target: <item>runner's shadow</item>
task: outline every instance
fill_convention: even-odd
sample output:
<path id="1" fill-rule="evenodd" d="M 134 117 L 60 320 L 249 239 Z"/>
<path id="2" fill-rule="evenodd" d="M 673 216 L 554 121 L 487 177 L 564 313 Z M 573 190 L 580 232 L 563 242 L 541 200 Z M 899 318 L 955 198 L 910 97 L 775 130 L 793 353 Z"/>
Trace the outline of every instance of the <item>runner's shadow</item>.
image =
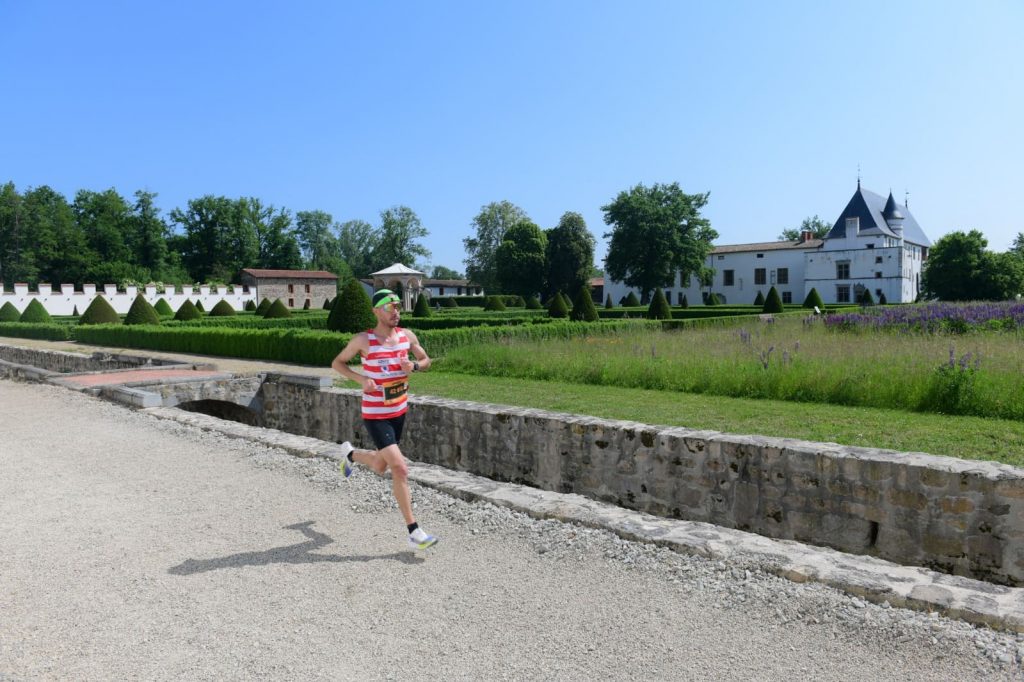
<path id="1" fill-rule="evenodd" d="M 424 559 L 416 556 L 412 551 L 399 552 L 383 555 L 356 555 L 346 556 L 335 554 L 315 554 L 311 552 L 334 542 L 332 538 L 311 528 L 313 521 L 307 521 L 284 527 L 288 529 L 297 530 L 310 539 L 306 542 L 260 551 L 237 553 L 223 557 L 210 559 L 190 559 L 168 569 L 168 573 L 175 575 L 188 575 L 226 568 L 237 568 L 245 566 L 262 566 L 276 563 L 293 564 L 300 564 L 326 562 L 336 563 L 349 562 L 366 562 L 382 560 L 395 560 L 408 564 L 424 563 Z"/>

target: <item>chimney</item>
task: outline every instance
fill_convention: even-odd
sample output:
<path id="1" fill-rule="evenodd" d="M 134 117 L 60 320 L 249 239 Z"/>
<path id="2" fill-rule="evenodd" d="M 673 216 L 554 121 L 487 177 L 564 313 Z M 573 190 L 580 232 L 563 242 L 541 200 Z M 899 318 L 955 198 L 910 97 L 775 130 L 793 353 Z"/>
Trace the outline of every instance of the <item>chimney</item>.
<path id="1" fill-rule="evenodd" d="M 801 232 L 800 242 L 803 243 L 808 241 L 813 238 L 813 232 L 809 230 L 805 230 Z"/>

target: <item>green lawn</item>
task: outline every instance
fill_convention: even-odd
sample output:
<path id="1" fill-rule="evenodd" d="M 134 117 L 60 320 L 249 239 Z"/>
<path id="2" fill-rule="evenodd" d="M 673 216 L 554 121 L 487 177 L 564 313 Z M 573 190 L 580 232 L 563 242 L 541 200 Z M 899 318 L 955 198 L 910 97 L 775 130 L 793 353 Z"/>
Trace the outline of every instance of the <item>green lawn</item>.
<path id="1" fill-rule="evenodd" d="M 886 409 L 835 406 L 784 401 L 742 399 L 642 389 L 605 387 L 546 381 L 485 377 L 436 371 L 414 375 L 410 392 L 416 394 L 536 408 L 654 424 L 744 434 L 756 434 L 926 453 L 969 459 L 993 460 L 1024 467 L 1024 423 L 1006 420 L 915 413 Z"/>

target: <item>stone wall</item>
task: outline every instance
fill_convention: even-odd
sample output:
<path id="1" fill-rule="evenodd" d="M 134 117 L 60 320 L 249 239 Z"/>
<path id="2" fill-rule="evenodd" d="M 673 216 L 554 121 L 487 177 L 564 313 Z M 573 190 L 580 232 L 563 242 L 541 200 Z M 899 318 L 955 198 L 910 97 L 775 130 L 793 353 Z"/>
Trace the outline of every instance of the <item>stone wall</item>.
<path id="1" fill-rule="evenodd" d="M 174 364 L 174 363 L 154 358 L 100 352 L 89 354 L 42 350 L 0 344 L 0 360 L 23 365 L 27 365 L 60 373 L 104 371 L 135 368 L 148 365 L 152 366 Z"/>
<path id="2" fill-rule="evenodd" d="M 783 539 L 791 539 L 1014 586 L 1024 586 L 1024 469 L 993 463 L 775 438 L 723 434 L 432 398 L 412 398 L 402 447 L 412 459 L 559 492 L 571 492 L 652 514 L 707 522 Z M 359 394 L 356 390 L 321 389 L 317 380 L 294 381 L 287 377 L 269 375 L 260 390 L 264 426 L 330 441 L 351 440 L 358 446 L 370 446 L 359 416 Z"/>

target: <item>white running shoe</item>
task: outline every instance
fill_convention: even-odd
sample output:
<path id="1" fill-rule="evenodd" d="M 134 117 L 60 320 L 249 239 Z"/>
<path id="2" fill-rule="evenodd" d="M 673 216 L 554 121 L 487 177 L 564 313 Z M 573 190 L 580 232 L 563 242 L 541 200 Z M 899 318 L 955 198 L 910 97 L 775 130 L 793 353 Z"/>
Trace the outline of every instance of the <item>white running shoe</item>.
<path id="1" fill-rule="evenodd" d="M 354 449 L 350 442 L 346 441 L 340 444 L 342 457 L 341 458 L 341 471 L 346 479 L 350 477 L 354 467 L 354 463 L 349 460 L 348 456 Z"/>
<path id="2" fill-rule="evenodd" d="M 419 550 L 424 550 L 432 546 L 438 542 L 438 538 L 432 535 L 428 534 L 420 528 L 418 528 L 409 534 L 409 546 L 414 549 Z"/>

